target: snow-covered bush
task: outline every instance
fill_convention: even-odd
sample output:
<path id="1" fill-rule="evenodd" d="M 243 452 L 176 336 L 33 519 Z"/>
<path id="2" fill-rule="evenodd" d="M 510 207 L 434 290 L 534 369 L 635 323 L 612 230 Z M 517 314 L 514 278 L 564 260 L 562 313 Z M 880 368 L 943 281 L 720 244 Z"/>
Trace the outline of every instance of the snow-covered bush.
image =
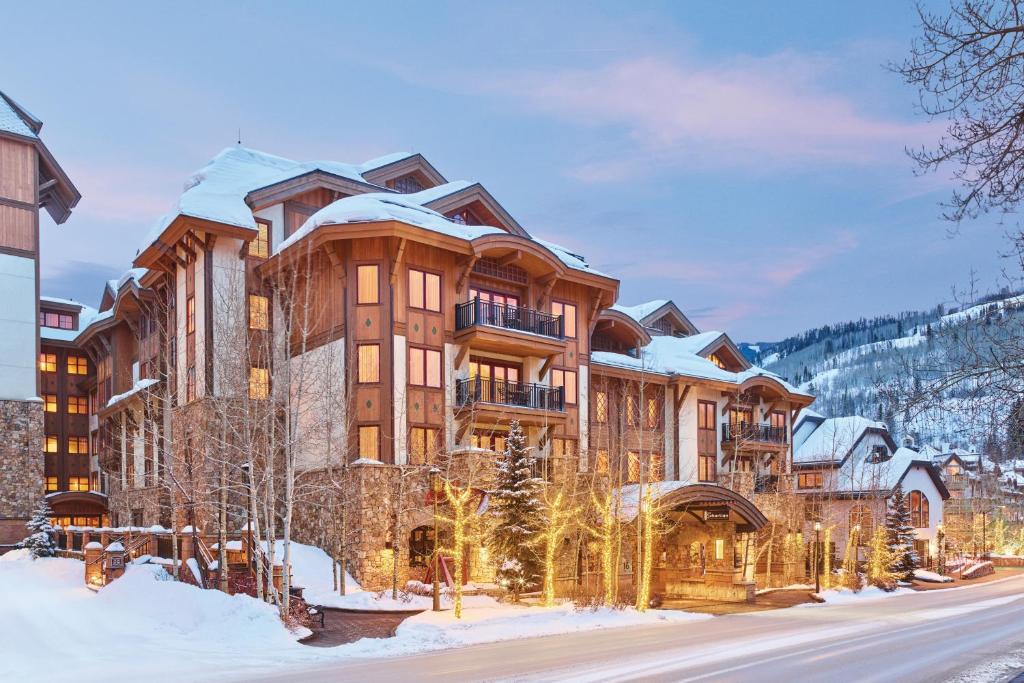
<path id="1" fill-rule="evenodd" d="M 58 548 L 54 538 L 54 530 L 50 522 L 53 513 L 44 497 L 35 509 L 30 520 L 25 524 L 29 531 L 29 535 L 19 543 L 19 547 L 29 550 L 33 558 L 48 557 L 55 556 Z"/>

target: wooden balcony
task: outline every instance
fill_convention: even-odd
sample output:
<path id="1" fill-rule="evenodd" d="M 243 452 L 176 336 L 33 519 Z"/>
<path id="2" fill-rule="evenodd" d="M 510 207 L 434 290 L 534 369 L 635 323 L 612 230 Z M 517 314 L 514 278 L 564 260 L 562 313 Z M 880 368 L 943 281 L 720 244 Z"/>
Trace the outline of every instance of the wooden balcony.
<path id="1" fill-rule="evenodd" d="M 727 457 L 736 451 L 745 452 L 782 451 L 788 446 L 787 428 L 764 424 L 740 422 L 741 423 L 726 423 L 722 425 L 722 448 Z"/>
<path id="2" fill-rule="evenodd" d="M 515 382 L 477 377 L 456 381 L 456 405 L 460 416 L 473 415 L 474 421 L 503 422 L 516 418 L 524 424 L 539 425 L 564 422 L 566 418 L 563 388 L 530 383 Z"/>
<path id="3" fill-rule="evenodd" d="M 564 324 L 562 317 L 523 307 L 488 302 L 475 298 L 467 302 L 456 304 L 455 311 L 456 325 L 455 340 L 461 344 L 467 344 L 473 348 L 524 356 L 548 357 L 565 351 Z"/>

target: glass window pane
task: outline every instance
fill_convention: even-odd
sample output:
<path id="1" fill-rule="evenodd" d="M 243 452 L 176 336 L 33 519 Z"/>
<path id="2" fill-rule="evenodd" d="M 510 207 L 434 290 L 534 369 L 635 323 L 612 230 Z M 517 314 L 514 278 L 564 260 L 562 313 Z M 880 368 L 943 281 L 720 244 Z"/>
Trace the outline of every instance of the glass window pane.
<path id="1" fill-rule="evenodd" d="M 409 306 L 416 308 L 424 308 L 424 275 L 420 270 L 409 269 Z"/>
<path id="2" fill-rule="evenodd" d="M 379 303 L 379 290 L 378 265 L 361 265 L 357 267 L 357 303 L 362 304 L 375 304 Z"/>
<path id="3" fill-rule="evenodd" d="M 375 344 L 367 344 L 358 346 L 358 377 L 357 381 L 361 383 L 375 383 L 379 381 L 379 345 Z"/>
<path id="4" fill-rule="evenodd" d="M 422 386 L 425 380 L 424 359 L 424 350 L 417 348 L 410 348 L 409 383 L 416 386 Z"/>
<path id="5" fill-rule="evenodd" d="M 439 351 L 433 350 L 426 350 L 426 365 L 427 371 L 426 382 L 427 386 L 439 388 L 441 385 L 441 355 Z"/>
<path id="6" fill-rule="evenodd" d="M 427 273 L 425 277 L 425 287 L 426 295 L 425 308 L 432 311 L 440 312 L 441 308 L 440 275 L 431 273 Z"/>

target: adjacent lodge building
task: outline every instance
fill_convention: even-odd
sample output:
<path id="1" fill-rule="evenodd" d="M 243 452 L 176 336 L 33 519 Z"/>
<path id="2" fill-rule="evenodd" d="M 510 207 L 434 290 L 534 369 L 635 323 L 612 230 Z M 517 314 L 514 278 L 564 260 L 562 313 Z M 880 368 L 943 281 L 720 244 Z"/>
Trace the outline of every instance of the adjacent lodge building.
<path id="1" fill-rule="evenodd" d="M 790 582 L 808 573 L 807 491 L 830 476 L 805 446 L 818 418 L 806 411 L 814 397 L 750 363 L 723 332 L 699 330 L 670 299 L 629 306 L 618 303 L 619 280 L 592 267 L 584 255 L 534 236 L 478 182 L 449 181 L 420 154 L 396 154 L 363 163 L 297 162 L 239 146 L 224 150 L 190 178 L 173 209 L 146 232 L 130 270 L 103 285 L 98 308 L 38 295 L 37 208 L 43 206 L 62 222 L 79 196 L 38 138 L 38 124 L 7 98 L 0 98 L 0 288 L 17 319 L 3 319 L 0 412 L 6 428 L 0 451 L 3 542 L 12 542 L 40 493 L 46 493 L 60 525 L 239 530 L 257 507 L 249 490 L 270 458 L 284 458 L 296 472 L 292 536 L 343 557 L 364 588 L 389 586 L 396 562 L 401 579 L 426 579 L 434 531 L 430 481 L 439 475 L 479 492 L 478 519 L 465 539 L 464 572 L 469 580 L 493 581 L 495 563 L 486 550 L 488 492 L 511 420 L 522 424 L 542 476 L 554 485 L 584 487 L 601 481 L 619 495 L 618 515 L 626 523 L 636 520 L 640 487 L 657 481 L 655 497 L 669 525 L 653 570 L 655 594 L 749 600 L 756 581 Z M 588 542 L 565 541 L 559 553 L 561 590 L 597 583 L 601 565 Z M 626 551 L 617 563 L 620 584 L 631 584 L 636 558 Z M 943 484 L 932 477 L 931 508 L 942 510 Z M 869 449 L 881 464 L 897 451 L 890 442 L 887 453 Z M 765 537 L 780 550 L 765 553 Z M 284 407 L 268 416 L 268 403 Z"/>

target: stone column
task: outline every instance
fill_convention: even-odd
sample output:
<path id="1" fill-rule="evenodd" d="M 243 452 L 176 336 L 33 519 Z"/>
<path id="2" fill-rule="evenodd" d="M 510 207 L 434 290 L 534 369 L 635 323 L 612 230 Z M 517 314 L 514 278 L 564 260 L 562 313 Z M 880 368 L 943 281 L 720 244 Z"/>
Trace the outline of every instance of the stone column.
<path id="1" fill-rule="evenodd" d="M 97 589 L 103 586 L 103 568 L 101 557 L 103 551 L 103 547 L 99 542 L 93 541 L 86 544 L 83 549 L 84 555 L 84 578 L 86 586 L 95 589 Z"/>
<path id="2" fill-rule="evenodd" d="M 118 542 L 114 542 L 107 546 L 104 552 L 104 558 L 103 562 L 106 579 L 107 584 L 123 575 L 125 570 L 126 553 L 122 544 Z"/>

